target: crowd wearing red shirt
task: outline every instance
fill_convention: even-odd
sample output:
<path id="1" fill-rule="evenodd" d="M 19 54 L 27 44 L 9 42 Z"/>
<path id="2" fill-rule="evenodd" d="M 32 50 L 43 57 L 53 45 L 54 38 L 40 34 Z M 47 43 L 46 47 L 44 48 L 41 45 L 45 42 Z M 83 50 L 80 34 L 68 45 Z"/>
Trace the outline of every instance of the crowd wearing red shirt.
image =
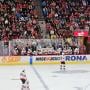
<path id="1" fill-rule="evenodd" d="M 81 45 L 81 46 L 78 45 L 78 41 L 76 37 L 74 37 L 73 32 L 79 30 L 88 31 L 90 34 L 90 1 L 88 0 L 40 0 L 41 2 L 41 8 L 44 18 L 45 24 L 45 30 L 44 37 L 45 37 L 46 34 L 47 39 L 54 39 L 55 42 L 51 43 L 51 46 L 49 47 L 46 44 L 44 47 L 42 47 L 42 43 L 37 42 L 37 41 L 35 42 L 40 44 L 38 45 L 39 49 L 37 48 L 37 44 L 35 44 L 33 47 L 33 44 L 28 46 L 30 47 L 27 49 L 26 49 L 28 42 L 26 42 L 23 46 L 23 42 L 22 44 L 15 43 L 17 44 L 8 44 L 8 48 L 11 50 L 6 50 L 12 55 L 23 55 L 42 54 L 59 54 L 63 51 L 64 51 L 68 54 L 86 54 L 86 49 L 85 45 Z M 21 39 L 21 42 L 23 38 L 26 41 L 25 39 L 29 40 L 32 39 L 44 39 L 46 38 L 43 38 L 41 27 L 39 23 L 39 20 L 38 9 L 36 6 L 36 2 L 33 0 L 1 0 L 0 3 L 0 40 L 2 41 L 6 41 L 6 43 L 10 40 L 17 39 L 15 40 Z M 46 51 L 48 48 L 50 49 L 48 52 L 43 50 L 42 52 L 42 50 L 43 48 L 47 48 Z M 56 39 L 58 39 L 58 41 L 56 44 Z M 57 43 L 60 41 L 62 43 Z M 81 50 L 81 51 L 78 50 L 82 49 Z M 8 54 L 7 52 L 6 56 Z M 12 46 L 12 51 L 11 49 Z M 5 50 L 0 50 L 3 51 Z M 40 41 L 42 42 L 42 40 Z M 0 48 L 2 48 L 1 46 Z M 52 49 L 52 53 L 51 51 Z M 50 40 L 49 41 L 51 42 Z"/>
<path id="2" fill-rule="evenodd" d="M 27 38 L 25 39 L 32 38 L 38 38 L 42 37 L 40 35 L 40 27 L 38 23 L 38 11 L 36 10 L 35 3 L 33 0 L 3 0 L 5 1 L 0 1 L 0 40 L 7 40 L 18 39 Z"/>

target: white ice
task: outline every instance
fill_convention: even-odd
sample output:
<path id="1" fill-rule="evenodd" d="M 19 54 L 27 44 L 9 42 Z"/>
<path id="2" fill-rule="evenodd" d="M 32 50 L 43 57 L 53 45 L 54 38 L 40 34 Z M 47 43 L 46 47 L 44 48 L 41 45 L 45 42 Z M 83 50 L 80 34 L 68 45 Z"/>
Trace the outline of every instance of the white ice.
<path id="1" fill-rule="evenodd" d="M 21 81 L 19 80 L 20 74 L 20 72 L 24 69 L 26 70 L 26 74 L 28 79 L 30 83 L 30 90 L 90 90 L 90 64 L 86 65 L 82 64 L 84 65 L 66 65 L 66 70 L 64 71 L 62 71 L 58 68 L 60 68 L 59 65 L 41 65 L 19 66 L 0 66 L 0 90 L 21 90 Z"/>

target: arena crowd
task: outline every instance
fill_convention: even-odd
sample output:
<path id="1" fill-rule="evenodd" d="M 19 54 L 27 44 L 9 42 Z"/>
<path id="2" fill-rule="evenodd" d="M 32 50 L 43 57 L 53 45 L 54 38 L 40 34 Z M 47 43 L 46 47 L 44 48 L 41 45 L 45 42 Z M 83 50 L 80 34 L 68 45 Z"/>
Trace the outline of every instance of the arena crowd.
<path id="1" fill-rule="evenodd" d="M 43 19 L 45 22 L 45 27 L 46 33 L 44 34 L 48 37 L 47 38 L 43 38 L 41 27 L 41 26 L 39 23 L 39 16 L 37 8 L 37 4 L 35 0 L 0 0 L 0 40 L 2 41 L 6 41 L 13 40 L 11 41 L 15 44 L 11 44 L 10 43 L 9 48 L 13 48 L 9 50 L 11 55 L 33 55 L 52 54 L 61 54 L 62 50 L 63 51 L 67 54 L 87 54 L 86 46 L 84 45 L 80 46 L 78 43 L 77 37 L 76 37 L 73 35 L 74 31 L 88 31 L 90 34 L 90 0 L 38 0 L 36 1 L 40 1 L 40 8 L 43 14 L 41 14 L 45 17 Z M 18 39 L 22 41 L 19 42 L 17 41 Z M 24 43 L 26 40 L 27 38 L 27 41 L 28 42 Z M 31 41 L 29 43 L 28 39 L 29 40 Z M 31 40 L 30 39 L 33 39 L 33 41 Z"/>

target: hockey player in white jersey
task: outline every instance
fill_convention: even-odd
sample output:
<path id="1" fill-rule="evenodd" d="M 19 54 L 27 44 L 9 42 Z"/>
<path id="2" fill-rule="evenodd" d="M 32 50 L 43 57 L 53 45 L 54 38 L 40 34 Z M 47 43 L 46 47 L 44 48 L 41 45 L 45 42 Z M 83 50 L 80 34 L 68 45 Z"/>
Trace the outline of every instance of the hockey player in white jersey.
<path id="1" fill-rule="evenodd" d="M 62 54 L 60 62 L 60 70 L 65 70 L 65 55 L 63 51 Z"/>
<path id="2" fill-rule="evenodd" d="M 23 71 L 20 73 L 20 79 L 22 83 L 23 85 L 27 79 L 26 75 L 25 70 L 21 70 Z"/>

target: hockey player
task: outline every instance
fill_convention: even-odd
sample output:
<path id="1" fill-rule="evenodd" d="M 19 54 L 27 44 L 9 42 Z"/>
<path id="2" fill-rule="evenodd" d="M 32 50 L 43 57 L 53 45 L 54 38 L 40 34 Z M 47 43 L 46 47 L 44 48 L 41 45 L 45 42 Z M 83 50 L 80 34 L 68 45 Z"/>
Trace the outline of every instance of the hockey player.
<path id="1" fill-rule="evenodd" d="M 21 70 L 23 71 L 20 73 L 20 79 L 22 83 L 23 85 L 27 79 L 26 75 L 25 70 Z"/>
<path id="2" fill-rule="evenodd" d="M 22 83 L 22 87 L 21 90 L 30 90 L 29 85 L 29 81 L 27 79 L 23 85 Z"/>
<path id="3" fill-rule="evenodd" d="M 65 55 L 63 51 L 62 54 L 60 64 L 60 68 L 61 70 L 65 70 Z"/>

